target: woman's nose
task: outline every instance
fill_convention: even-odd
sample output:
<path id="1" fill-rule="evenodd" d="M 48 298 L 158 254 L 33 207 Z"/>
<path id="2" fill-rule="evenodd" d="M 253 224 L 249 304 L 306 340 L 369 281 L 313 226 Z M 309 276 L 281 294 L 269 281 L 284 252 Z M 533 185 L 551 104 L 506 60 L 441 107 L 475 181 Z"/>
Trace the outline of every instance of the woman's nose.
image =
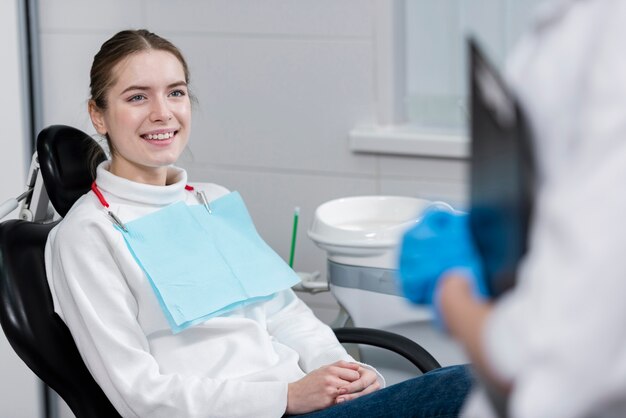
<path id="1" fill-rule="evenodd" d="M 166 100 L 167 99 L 161 99 L 153 101 L 153 108 L 152 106 L 150 117 L 152 122 L 162 121 L 166 122 L 172 119 L 172 112 Z"/>

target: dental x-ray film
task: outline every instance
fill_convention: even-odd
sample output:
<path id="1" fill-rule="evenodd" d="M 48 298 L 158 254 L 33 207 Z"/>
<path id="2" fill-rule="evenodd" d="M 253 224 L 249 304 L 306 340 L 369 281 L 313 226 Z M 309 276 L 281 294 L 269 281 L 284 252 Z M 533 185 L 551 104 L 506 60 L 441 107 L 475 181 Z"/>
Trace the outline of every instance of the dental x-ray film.
<path id="1" fill-rule="evenodd" d="M 531 135 L 524 112 L 512 91 L 508 89 L 503 79 L 481 51 L 476 41 L 469 39 L 471 102 L 471 118 L 470 225 L 477 249 L 482 259 L 488 289 L 492 297 L 496 298 L 515 284 L 517 267 L 526 250 L 533 203 L 534 187 L 534 168 Z"/>

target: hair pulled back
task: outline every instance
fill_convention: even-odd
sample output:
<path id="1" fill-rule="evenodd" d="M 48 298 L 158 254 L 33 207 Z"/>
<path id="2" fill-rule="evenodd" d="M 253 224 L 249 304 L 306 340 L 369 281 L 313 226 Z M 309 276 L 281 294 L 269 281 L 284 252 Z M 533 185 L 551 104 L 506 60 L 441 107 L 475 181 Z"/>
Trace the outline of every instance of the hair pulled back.
<path id="1" fill-rule="evenodd" d="M 180 62 L 183 68 L 185 77 L 185 82 L 189 85 L 189 72 L 187 64 L 180 50 L 169 41 L 145 29 L 137 30 L 125 30 L 119 32 L 102 44 L 100 50 L 94 57 L 90 73 L 90 87 L 91 101 L 101 110 L 107 109 L 107 105 L 106 96 L 109 89 L 115 82 L 113 70 L 118 63 L 133 54 L 144 51 L 151 50 L 158 50 L 168 52 L 175 56 Z"/>

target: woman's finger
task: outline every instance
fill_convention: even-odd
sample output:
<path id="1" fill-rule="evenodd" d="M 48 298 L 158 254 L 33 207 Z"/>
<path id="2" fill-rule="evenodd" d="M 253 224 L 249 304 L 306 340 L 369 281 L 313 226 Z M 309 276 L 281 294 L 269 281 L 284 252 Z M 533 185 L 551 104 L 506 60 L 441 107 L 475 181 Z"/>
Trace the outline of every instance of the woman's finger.
<path id="1" fill-rule="evenodd" d="M 361 366 L 360 364 L 346 361 L 342 360 L 341 360 L 334 363 L 330 364 L 330 366 L 334 366 L 344 368 L 355 370 L 358 370 Z"/>
<path id="2" fill-rule="evenodd" d="M 376 382 L 377 382 L 377 378 L 376 373 L 368 369 L 362 368 L 360 370 L 360 378 L 353 381 L 345 387 L 343 391 L 340 391 L 340 393 L 354 393 L 359 392 L 367 388 Z"/>
<path id="3" fill-rule="evenodd" d="M 339 378 L 347 381 L 352 382 L 358 380 L 361 376 L 358 370 L 355 370 L 351 368 L 332 366 L 332 373 Z"/>
<path id="4" fill-rule="evenodd" d="M 354 393 L 350 393 L 343 395 L 338 396 L 336 399 L 336 403 L 339 403 L 355 399 L 359 397 L 363 396 L 376 391 L 380 389 L 380 385 L 377 381 L 367 387 L 363 390 L 359 392 Z"/>

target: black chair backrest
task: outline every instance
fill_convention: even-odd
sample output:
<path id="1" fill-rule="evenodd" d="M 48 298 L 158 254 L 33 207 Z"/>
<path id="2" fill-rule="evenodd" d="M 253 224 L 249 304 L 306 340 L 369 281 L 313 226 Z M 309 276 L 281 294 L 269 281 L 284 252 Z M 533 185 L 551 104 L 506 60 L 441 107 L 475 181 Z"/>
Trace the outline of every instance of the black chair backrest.
<path id="1" fill-rule="evenodd" d="M 58 393 L 65 401 L 77 417 L 114 417 L 119 416 L 85 366 L 75 345 L 72 336 L 64 323 L 54 311 L 51 295 L 46 279 L 44 259 L 44 248 L 48 234 L 55 224 L 41 224 L 18 220 L 11 220 L 0 224 L 0 322 L 7 338 L 16 353 L 39 378 Z"/>
<path id="2" fill-rule="evenodd" d="M 18 355 L 37 376 L 59 394 L 78 418 L 120 417 L 94 380 L 84 364 L 67 327 L 55 312 L 45 273 L 44 250 L 49 232 L 57 223 L 44 224 L 15 220 L 0 223 L 0 323 L 9 342 Z M 38 137 L 37 149 L 46 187 L 57 212 L 64 215 L 78 197 L 87 192 L 93 180 L 87 157 L 88 152 L 94 142 L 89 136 L 73 128 L 60 126 L 53 126 L 43 131 Z"/>
<path id="3" fill-rule="evenodd" d="M 89 191 L 95 173 L 92 173 L 92 167 L 105 160 L 106 156 L 101 147 L 87 134 L 75 128 L 63 125 L 53 125 L 42 130 L 37 139 L 37 149 L 38 159 L 45 187 L 51 202 L 58 214 L 63 217 L 80 196 Z"/>

